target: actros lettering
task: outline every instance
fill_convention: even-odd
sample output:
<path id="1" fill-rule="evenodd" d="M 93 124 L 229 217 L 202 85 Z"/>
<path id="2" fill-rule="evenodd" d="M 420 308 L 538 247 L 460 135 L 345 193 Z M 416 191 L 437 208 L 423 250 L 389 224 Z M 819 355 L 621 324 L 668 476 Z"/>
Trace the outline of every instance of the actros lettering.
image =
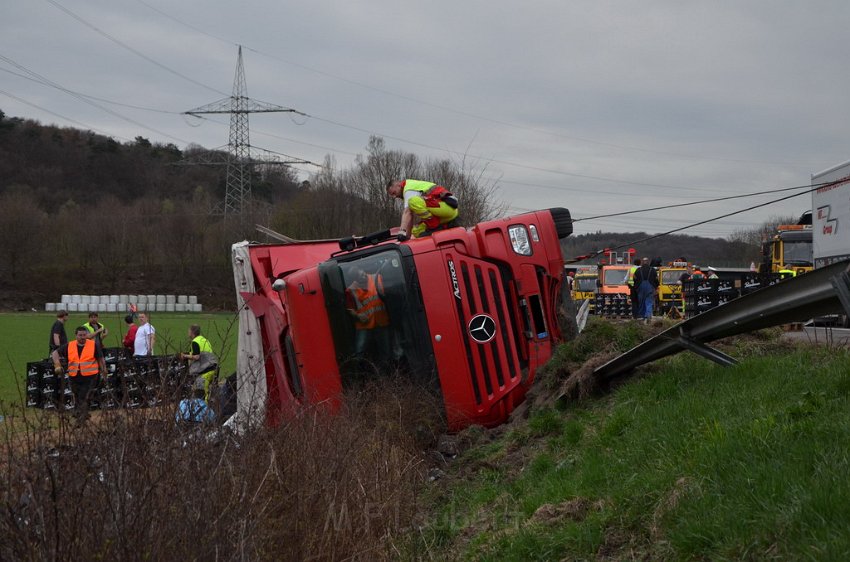
<path id="1" fill-rule="evenodd" d="M 454 264 L 452 260 L 448 260 L 448 264 L 453 288 L 453 294 L 457 300 L 461 300 L 461 294 L 460 296 L 459 286 L 455 269 Z"/>

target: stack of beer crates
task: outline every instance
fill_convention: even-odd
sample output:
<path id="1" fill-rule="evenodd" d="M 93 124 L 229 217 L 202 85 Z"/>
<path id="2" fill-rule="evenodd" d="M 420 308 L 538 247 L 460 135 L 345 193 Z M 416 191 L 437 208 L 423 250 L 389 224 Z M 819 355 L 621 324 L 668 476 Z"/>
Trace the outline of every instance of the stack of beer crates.
<path id="1" fill-rule="evenodd" d="M 628 294 L 624 293 L 613 293 L 609 294 L 597 294 L 595 298 L 593 312 L 597 315 L 607 317 L 621 317 L 630 318 L 632 315 L 631 302 Z"/>
<path id="2" fill-rule="evenodd" d="M 104 356 L 107 372 L 103 380 L 99 380 L 90 398 L 90 407 L 94 409 L 135 408 L 157 405 L 164 400 L 175 400 L 188 395 L 191 388 L 191 382 L 186 364 L 174 355 L 153 356 L 144 358 L 133 358 L 122 348 L 105 348 Z M 75 407 L 68 374 L 56 375 L 51 359 L 27 363 L 26 380 L 26 406 L 34 408 L 67 410 Z"/>

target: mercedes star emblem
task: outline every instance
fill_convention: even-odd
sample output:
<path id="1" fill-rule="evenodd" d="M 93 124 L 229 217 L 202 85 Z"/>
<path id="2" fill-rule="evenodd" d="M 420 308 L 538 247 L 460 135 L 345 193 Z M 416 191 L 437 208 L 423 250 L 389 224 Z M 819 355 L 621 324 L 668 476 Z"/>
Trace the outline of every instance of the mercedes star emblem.
<path id="1" fill-rule="evenodd" d="M 473 317 L 470 321 L 468 327 L 470 336 L 478 343 L 487 343 L 495 336 L 496 330 L 496 324 L 492 317 L 486 314 L 480 314 Z"/>

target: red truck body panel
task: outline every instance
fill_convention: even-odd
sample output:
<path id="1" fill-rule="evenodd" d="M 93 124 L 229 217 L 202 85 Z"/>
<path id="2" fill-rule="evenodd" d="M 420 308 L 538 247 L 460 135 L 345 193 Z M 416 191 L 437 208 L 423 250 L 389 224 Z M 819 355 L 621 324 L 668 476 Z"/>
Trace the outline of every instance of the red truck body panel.
<path id="1" fill-rule="evenodd" d="M 339 314 L 340 287 L 346 287 L 348 267 L 357 264 L 381 264 L 389 293 L 387 307 L 396 327 L 394 347 L 417 346 L 411 371 L 438 381 L 450 430 L 458 430 L 471 424 L 500 425 L 523 399 L 538 370 L 551 356 L 555 345 L 563 339 L 557 316 L 562 297 L 564 268 L 558 239 L 570 233 L 553 221 L 553 212 L 569 213 L 565 209 L 537 212 L 482 223 L 470 229 L 454 228 L 400 244 L 393 240 L 351 252 L 342 252 L 337 242 L 327 242 L 248 246 L 255 291 L 239 291 L 246 306 L 260 322 L 267 394 L 264 419 L 271 425 L 297 413 L 305 404 L 323 404 L 332 411 L 338 408 L 344 395 L 346 354 L 350 352 Z M 512 238 L 526 232 L 527 250 Z M 516 246 L 531 254 L 517 254 Z"/>

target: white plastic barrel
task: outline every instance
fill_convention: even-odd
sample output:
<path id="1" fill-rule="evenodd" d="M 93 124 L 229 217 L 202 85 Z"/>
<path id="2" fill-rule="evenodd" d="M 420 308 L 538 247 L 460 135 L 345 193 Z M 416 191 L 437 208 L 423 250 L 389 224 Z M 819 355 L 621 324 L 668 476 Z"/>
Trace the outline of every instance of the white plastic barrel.
<path id="1" fill-rule="evenodd" d="M 174 305 L 175 307 L 175 311 L 178 312 L 186 312 L 187 310 L 187 304 L 178 302 Z"/>
<path id="2" fill-rule="evenodd" d="M 107 307 L 108 303 L 105 303 L 101 302 L 96 305 L 96 311 L 99 312 L 107 312 Z"/>
<path id="3" fill-rule="evenodd" d="M 79 304 L 74 302 L 70 302 L 72 303 L 67 303 L 67 311 L 70 312 L 77 312 L 78 310 Z"/>
<path id="4" fill-rule="evenodd" d="M 164 295 L 156 295 L 156 301 L 155 301 L 157 305 L 162 304 L 166 304 L 166 296 Z"/>
<path id="5" fill-rule="evenodd" d="M 130 300 L 130 296 L 128 295 L 119 295 L 118 305 L 119 304 L 124 305 L 129 304 L 135 302 L 135 298 L 134 300 Z"/>
<path id="6" fill-rule="evenodd" d="M 108 299 L 108 304 L 118 304 L 120 301 L 120 296 L 118 295 L 109 295 Z"/>
<path id="7" fill-rule="evenodd" d="M 71 295 L 63 294 L 61 297 L 61 303 L 64 304 L 70 302 L 71 302 Z"/>
<path id="8" fill-rule="evenodd" d="M 177 304 L 188 304 L 188 299 L 187 295 L 178 295 L 177 298 Z"/>
<path id="9" fill-rule="evenodd" d="M 176 296 L 174 295 L 167 295 L 165 296 L 166 300 L 166 304 L 176 304 Z"/>
<path id="10" fill-rule="evenodd" d="M 167 311 L 165 309 L 166 306 L 163 302 L 162 304 L 158 303 L 154 305 L 155 307 L 155 311 L 158 312 L 163 312 Z"/>
<path id="11" fill-rule="evenodd" d="M 45 311 L 50 312 L 54 312 L 58 309 L 56 303 L 46 303 L 45 306 Z"/>
<path id="12" fill-rule="evenodd" d="M 117 312 L 118 303 L 113 303 L 111 302 L 106 305 L 106 311 L 109 312 Z"/>
<path id="13" fill-rule="evenodd" d="M 153 305 L 154 305 L 157 303 L 156 296 L 157 295 L 147 295 L 147 303 Z"/>
<path id="14" fill-rule="evenodd" d="M 176 304 L 172 303 L 166 303 L 165 306 L 165 311 L 168 312 L 175 312 L 175 310 Z"/>
<path id="15" fill-rule="evenodd" d="M 192 295 L 188 297 L 188 303 L 192 305 L 197 304 L 197 296 L 193 295 Z"/>

